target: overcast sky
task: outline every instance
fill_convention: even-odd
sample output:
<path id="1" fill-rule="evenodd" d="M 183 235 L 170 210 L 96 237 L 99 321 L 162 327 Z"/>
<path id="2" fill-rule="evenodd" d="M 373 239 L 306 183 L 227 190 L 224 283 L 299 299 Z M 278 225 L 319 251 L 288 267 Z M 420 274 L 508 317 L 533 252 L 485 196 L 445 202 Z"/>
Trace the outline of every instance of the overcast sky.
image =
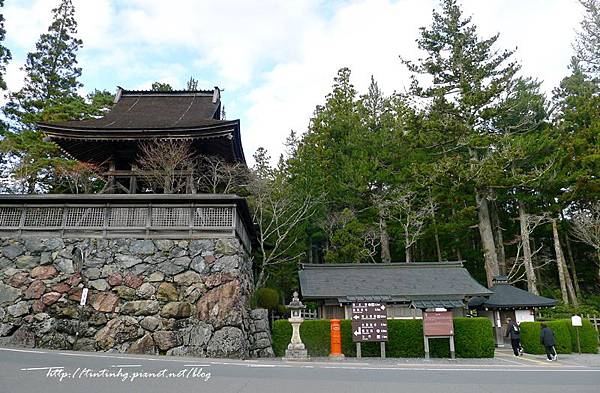
<path id="1" fill-rule="evenodd" d="M 153 81 L 169 82 L 174 88 L 183 88 L 190 76 L 194 76 L 202 89 L 222 88 L 227 119 L 241 118 L 243 146 L 248 160 L 258 146 L 265 146 L 275 158 L 282 152 L 282 143 L 291 129 L 304 133 L 315 106 L 323 102 L 338 68 L 348 67 L 352 70 L 354 85 L 363 93 L 372 74 L 385 92 L 405 91 L 409 75 L 398 59 L 399 55 L 414 59 L 419 55 L 415 43 L 419 27 L 429 25 L 433 8 L 438 6 L 438 0 L 253 0 L 74 0 L 80 36 L 85 45 L 78 55 L 85 93 L 99 88 L 115 91 L 117 85 L 130 89 L 149 89 Z M 567 74 L 572 42 L 583 11 L 576 0 L 461 0 L 466 14 L 471 15 L 483 35 L 500 34 L 500 47 L 517 49 L 516 57 L 523 66 L 523 73 L 544 80 L 544 88 L 548 93 Z M 51 10 L 59 0 L 7 0 L 4 9 L 7 33 L 6 44 L 14 54 L 6 77 L 11 90 L 19 89 L 23 82 L 22 66 L 26 55 L 50 23 Z"/>

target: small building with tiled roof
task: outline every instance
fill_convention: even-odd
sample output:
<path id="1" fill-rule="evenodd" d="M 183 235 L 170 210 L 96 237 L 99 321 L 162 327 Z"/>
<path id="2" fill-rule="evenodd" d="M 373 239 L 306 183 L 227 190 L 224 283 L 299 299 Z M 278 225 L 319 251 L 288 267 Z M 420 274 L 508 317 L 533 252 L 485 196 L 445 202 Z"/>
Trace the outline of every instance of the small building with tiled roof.
<path id="1" fill-rule="evenodd" d="M 558 302 L 557 300 L 548 298 L 534 294 L 509 284 L 507 276 L 499 276 L 494 278 L 493 285 L 490 289 L 493 293 L 488 297 L 475 297 L 470 300 L 468 304 L 469 309 L 476 311 L 478 315 L 488 317 L 492 322 L 495 332 L 497 345 L 503 345 L 506 341 L 504 335 L 507 324 L 506 319 L 510 318 L 518 323 L 533 321 L 535 320 L 535 309 L 554 307 Z"/>
<path id="2" fill-rule="evenodd" d="M 423 309 L 443 308 L 455 310 L 460 316 L 469 299 L 478 296 L 489 296 L 492 292 L 474 280 L 460 262 L 416 262 L 412 263 L 349 264 L 303 264 L 299 273 L 299 281 L 303 299 L 307 301 L 312 301 L 318 303 L 318 316 L 325 319 L 336 318 L 347 318 L 351 310 L 351 303 L 370 301 L 387 303 L 388 318 L 401 318 L 420 317 Z"/>

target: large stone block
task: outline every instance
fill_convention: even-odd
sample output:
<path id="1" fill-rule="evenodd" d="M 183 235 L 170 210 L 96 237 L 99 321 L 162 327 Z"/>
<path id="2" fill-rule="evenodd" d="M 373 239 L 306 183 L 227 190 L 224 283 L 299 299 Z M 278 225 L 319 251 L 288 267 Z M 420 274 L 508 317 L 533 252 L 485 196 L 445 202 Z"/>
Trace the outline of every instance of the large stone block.
<path id="1" fill-rule="evenodd" d="M 91 281 L 88 283 L 89 287 L 90 287 L 99 291 L 105 291 L 109 289 L 110 287 L 107 281 L 103 279 L 98 279 L 96 280 Z"/>
<path id="2" fill-rule="evenodd" d="M 182 345 L 182 338 L 180 332 L 168 331 L 157 331 L 152 334 L 154 341 L 157 347 L 161 350 L 165 351 L 174 347 Z"/>
<path id="3" fill-rule="evenodd" d="M 193 258 L 190 264 L 190 269 L 191 269 L 201 274 L 202 274 L 206 273 L 208 269 L 204 257 L 200 255 L 198 255 Z"/>
<path id="4" fill-rule="evenodd" d="M 72 274 L 76 271 L 74 271 L 73 261 L 69 259 L 64 258 L 60 258 L 60 259 L 55 260 L 54 264 L 58 270 L 64 273 L 68 274 Z"/>
<path id="5" fill-rule="evenodd" d="M 41 299 L 44 305 L 49 306 L 53 304 L 61 298 L 62 294 L 58 292 L 48 292 L 43 295 Z"/>
<path id="6" fill-rule="evenodd" d="M 193 240 L 189 242 L 189 253 L 191 257 L 193 257 L 201 254 L 205 251 L 214 251 L 214 241 L 210 240 Z"/>
<path id="7" fill-rule="evenodd" d="M 186 318 L 190 316 L 192 308 L 190 303 L 184 302 L 170 302 L 165 305 L 160 312 L 160 316 L 164 318 Z"/>
<path id="8" fill-rule="evenodd" d="M 11 286 L 15 288 L 20 288 L 25 286 L 31 282 L 31 280 L 26 272 L 20 272 L 10 276 L 10 277 L 7 283 Z"/>
<path id="9" fill-rule="evenodd" d="M 210 325 L 200 321 L 201 322 L 195 322 L 190 326 L 182 331 L 183 345 L 188 346 L 192 346 L 200 348 L 204 348 L 208 344 L 213 333 L 213 327 Z"/>
<path id="10" fill-rule="evenodd" d="M 135 298 L 136 294 L 136 290 L 132 288 L 127 287 L 123 285 L 121 285 L 114 288 L 113 289 L 114 292 L 121 298 L 125 300 L 132 300 Z"/>
<path id="11" fill-rule="evenodd" d="M 156 352 L 154 340 L 151 334 L 146 333 L 143 337 L 134 342 L 126 351 L 127 353 L 142 354 L 155 354 Z"/>
<path id="12" fill-rule="evenodd" d="M 241 300 L 239 283 L 235 280 L 208 291 L 197 303 L 196 306 L 198 313 L 198 319 L 208 322 L 216 328 L 224 326 L 241 326 L 243 319 L 243 311 L 245 307 Z"/>
<path id="13" fill-rule="evenodd" d="M 126 269 L 130 268 L 138 264 L 142 263 L 142 259 L 136 256 L 118 254 L 115 259 L 117 263 L 121 266 Z"/>
<path id="14" fill-rule="evenodd" d="M 235 255 L 239 253 L 240 249 L 238 241 L 234 239 L 218 239 L 215 246 L 215 252 L 219 254 L 226 255 Z"/>
<path id="15" fill-rule="evenodd" d="M 9 340 L 9 344 L 17 346 L 33 348 L 36 342 L 34 333 L 29 326 L 23 325 L 17 329 L 12 335 Z"/>
<path id="16" fill-rule="evenodd" d="M 144 278 L 140 275 L 134 275 L 128 274 L 123 280 L 123 284 L 131 288 L 137 289 L 137 288 L 141 286 L 144 281 Z"/>
<path id="17" fill-rule="evenodd" d="M 229 282 L 233 280 L 236 277 L 231 273 L 214 273 L 204 278 L 204 284 L 205 284 L 207 288 L 211 289 L 213 288 Z"/>
<path id="18" fill-rule="evenodd" d="M 162 324 L 160 319 L 156 317 L 152 316 L 147 316 L 141 321 L 140 322 L 140 326 L 146 330 L 151 331 L 151 332 L 156 330 L 162 327 Z"/>
<path id="19" fill-rule="evenodd" d="M 158 288 L 156 295 L 156 299 L 163 301 L 178 301 L 178 294 L 177 290 L 174 285 L 169 283 L 163 282 Z"/>
<path id="20" fill-rule="evenodd" d="M 210 340 L 207 347 L 207 355 L 210 357 L 235 358 L 244 358 L 248 356 L 248 343 L 244 333 L 239 328 L 227 326 L 215 332 L 213 336 Z"/>
<path id="21" fill-rule="evenodd" d="M 44 280 L 53 278 L 57 276 L 58 272 L 55 267 L 51 266 L 39 266 L 32 269 L 30 274 L 32 278 L 37 279 Z"/>
<path id="22" fill-rule="evenodd" d="M 169 251 L 174 245 L 174 241 L 165 239 L 163 240 L 156 240 L 155 239 L 154 244 L 157 249 L 161 251 Z"/>
<path id="23" fill-rule="evenodd" d="M 104 328 L 100 329 L 95 335 L 96 347 L 101 350 L 107 350 L 119 344 L 136 339 L 141 336 L 142 336 L 143 332 L 135 318 L 128 316 L 120 316 L 109 321 Z"/>
<path id="24" fill-rule="evenodd" d="M 151 315 L 157 314 L 160 310 L 160 304 L 158 301 L 150 300 L 139 300 L 135 301 L 130 301 L 123 304 L 120 310 L 122 314 L 138 316 Z"/>
<path id="25" fill-rule="evenodd" d="M 212 264 L 211 268 L 211 272 L 232 272 L 237 271 L 239 267 L 240 257 L 236 255 L 227 255 L 219 258 Z"/>
<path id="26" fill-rule="evenodd" d="M 182 272 L 186 270 L 187 268 L 186 266 L 182 266 L 178 265 L 175 264 L 170 261 L 166 261 L 157 265 L 157 269 L 164 274 L 169 276 L 173 276 Z"/>
<path id="27" fill-rule="evenodd" d="M 136 240 L 131 243 L 130 249 L 131 253 L 135 255 L 149 255 L 153 254 L 156 250 L 154 244 L 152 240 Z"/>
<path id="28" fill-rule="evenodd" d="M 22 269 L 31 269 L 39 265 L 40 263 L 40 256 L 30 255 L 22 255 L 16 258 L 16 267 Z"/>
<path id="29" fill-rule="evenodd" d="M 115 294 L 111 292 L 101 292 L 93 295 L 90 304 L 96 311 L 103 312 L 113 312 L 118 304 L 120 298 Z"/>
<path id="30" fill-rule="evenodd" d="M 82 271 L 82 275 L 91 280 L 95 280 L 100 278 L 101 276 L 101 271 L 100 269 L 96 267 L 92 267 L 92 268 L 85 269 Z"/>
<path id="31" fill-rule="evenodd" d="M 142 299 L 148 299 L 152 297 L 155 293 L 156 289 L 152 284 L 148 283 L 144 283 L 137 289 L 136 294 L 137 296 Z"/>
<path id="32" fill-rule="evenodd" d="M 12 244 L 2 248 L 2 255 L 7 258 L 13 260 L 24 253 L 24 251 L 23 247 L 17 244 Z"/>
<path id="33" fill-rule="evenodd" d="M 8 307 L 7 306 L 7 310 L 8 314 L 14 317 L 20 317 L 29 313 L 29 304 L 25 301 L 21 301 L 17 303 Z"/>
<path id="34" fill-rule="evenodd" d="M 206 288 L 204 284 L 200 283 L 196 283 L 189 286 L 185 289 L 184 296 L 184 300 L 191 303 L 196 303 L 198 299 L 206 293 Z"/>
<path id="35" fill-rule="evenodd" d="M 0 306 L 6 305 L 10 305 L 14 303 L 16 299 L 18 299 L 21 294 L 21 290 L 12 287 L 1 282 L 0 283 Z"/>
<path id="36" fill-rule="evenodd" d="M 179 285 L 185 286 L 189 286 L 195 283 L 197 283 L 202 282 L 202 278 L 198 273 L 191 271 L 186 271 L 186 272 L 179 274 L 174 277 L 174 282 Z"/>
<path id="37" fill-rule="evenodd" d="M 23 297 L 26 299 L 39 299 L 42 295 L 44 292 L 46 288 L 44 282 L 40 280 L 34 280 L 28 287 L 24 292 Z"/>

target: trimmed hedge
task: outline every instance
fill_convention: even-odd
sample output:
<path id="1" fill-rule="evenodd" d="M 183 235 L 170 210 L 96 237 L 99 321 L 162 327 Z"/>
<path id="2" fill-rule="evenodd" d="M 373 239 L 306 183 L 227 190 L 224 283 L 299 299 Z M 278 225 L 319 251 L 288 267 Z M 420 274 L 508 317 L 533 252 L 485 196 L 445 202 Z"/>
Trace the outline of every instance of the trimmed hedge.
<path id="1" fill-rule="evenodd" d="M 555 348 L 558 353 L 568 354 L 577 351 L 577 339 L 575 327 L 571 326 L 571 319 L 552 320 L 545 323 L 554 333 L 556 344 Z M 520 324 L 521 332 L 521 342 L 525 352 L 533 354 L 545 354 L 545 348 L 541 345 L 540 340 L 541 322 L 524 322 Z M 598 353 L 598 343 L 597 332 L 589 320 L 583 320 L 583 325 L 580 329 L 580 337 L 581 349 L 583 353 Z"/>
<path id="2" fill-rule="evenodd" d="M 471 357 L 494 357 L 494 342 L 491 324 L 488 318 L 454 318 L 456 356 L 464 358 Z M 389 340 L 386 344 L 386 357 L 424 357 L 422 319 L 408 319 L 406 320 L 388 320 L 388 334 Z M 301 336 L 310 356 L 317 357 L 328 356 L 330 349 L 330 320 L 310 320 L 302 323 L 300 331 Z M 290 323 L 286 320 L 278 320 L 273 323 L 272 332 L 273 348 L 277 356 L 283 356 L 291 337 L 292 329 Z M 351 320 L 341 320 L 342 352 L 349 357 L 356 357 L 356 347 L 352 340 Z M 432 357 L 449 357 L 449 341 L 444 339 L 432 339 L 430 343 L 430 352 Z M 380 344 L 376 342 L 362 343 L 361 350 L 363 357 L 380 357 Z"/>

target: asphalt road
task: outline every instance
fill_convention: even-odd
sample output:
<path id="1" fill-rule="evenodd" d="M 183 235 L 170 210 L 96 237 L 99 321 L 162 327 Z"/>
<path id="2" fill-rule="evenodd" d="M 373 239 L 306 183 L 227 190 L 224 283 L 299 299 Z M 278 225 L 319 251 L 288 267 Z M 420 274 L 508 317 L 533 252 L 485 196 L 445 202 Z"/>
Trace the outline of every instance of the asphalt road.
<path id="1" fill-rule="evenodd" d="M 287 362 L 274 359 L 245 361 L 147 356 L 97 353 L 0 348 L 0 393 L 34 392 L 59 393 L 81 392 L 98 393 L 139 392 L 149 393 L 220 392 L 258 392 L 262 393 L 281 392 L 326 393 L 349 392 L 373 393 L 488 392 L 545 392 L 600 393 L 600 367 L 535 363 L 498 365 L 470 363 L 442 364 L 397 363 L 392 360 L 382 363 L 372 360 L 345 362 L 316 361 L 299 363 Z"/>

